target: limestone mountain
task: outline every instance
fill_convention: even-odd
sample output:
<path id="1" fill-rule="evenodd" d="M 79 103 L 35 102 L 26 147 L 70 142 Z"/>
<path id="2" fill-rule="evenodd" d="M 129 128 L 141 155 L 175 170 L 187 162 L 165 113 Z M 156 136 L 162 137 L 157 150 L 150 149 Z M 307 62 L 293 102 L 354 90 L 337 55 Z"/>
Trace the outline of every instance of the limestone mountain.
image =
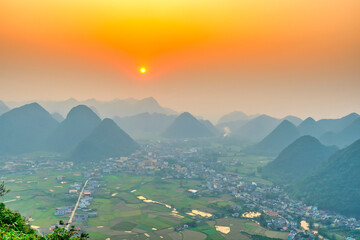
<path id="1" fill-rule="evenodd" d="M 202 123 L 194 117 L 194 116 L 187 112 L 184 112 L 175 119 L 171 125 L 167 128 L 163 134 L 164 137 L 171 138 L 197 138 L 210 137 L 214 136 L 214 134 L 206 125 Z"/>
<path id="2" fill-rule="evenodd" d="M 244 140 L 255 143 L 259 141 L 260 141 L 272 131 L 273 131 L 276 126 L 281 122 L 281 120 L 271 117 L 267 115 L 262 115 L 260 116 L 255 118 L 251 120 L 246 123 L 233 133 L 236 137 L 242 140 Z"/>
<path id="3" fill-rule="evenodd" d="M 332 132 L 328 132 L 321 136 L 320 140 L 324 143 L 327 144 L 332 145 L 336 145 L 340 147 L 344 147 L 348 146 L 356 140 L 360 138 L 360 117 L 355 120 L 348 126 L 346 127 L 341 131 L 336 133 Z"/>
<path id="4" fill-rule="evenodd" d="M 299 138 L 292 143 L 283 150 L 276 159 L 271 162 L 265 166 L 262 170 L 263 176 L 272 180 L 277 183 L 281 183 L 286 184 L 303 177 L 317 167 L 323 162 L 327 160 L 337 149 L 336 147 L 331 147 L 325 146 L 318 141 L 315 137 L 308 135 Z"/>
<path id="5" fill-rule="evenodd" d="M 120 117 L 131 116 L 147 112 L 151 113 L 176 114 L 176 112 L 168 108 L 161 106 L 154 98 L 150 97 L 149 98 L 139 99 L 141 100 L 133 99 L 117 99 L 110 101 L 101 101 L 94 99 L 90 99 L 82 101 L 79 101 L 73 98 L 63 101 L 40 101 L 41 105 L 46 109 L 51 112 L 57 112 L 64 116 L 74 107 L 78 105 L 84 105 L 88 106 L 99 116 L 109 118 L 113 118 L 116 116 Z"/>
<path id="6" fill-rule="evenodd" d="M 298 129 L 301 135 L 310 135 L 316 137 L 322 136 L 321 135 L 325 132 L 313 118 L 310 117 L 306 119 L 298 126 Z"/>
<path id="7" fill-rule="evenodd" d="M 356 113 L 351 113 L 341 118 L 335 119 L 322 119 L 317 122 L 320 127 L 326 132 L 332 132 L 336 133 L 341 131 L 348 126 L 354 121 L 358 118 L 360 117 L 360 115 Z"/>
<path id="8" fill-rule="evenodd" d="M 247 151 L 253 153 L 259 154 L 261 155 L 276 156 L 286 147 L 300 136 L 299 132 L 294 124 L 287 120 L 284 120 L 267 136 L 261 141 L 248 149 Z"/>
<path id="9" fill-rule="evenodd" d="M 218 121 L 218 124 L 232 122 L 242 120 L 249 120 L 257 116 L 255 115 L 249 116 L 246 114 L 240 111 L 234 111 L 232 112 L 222 116 Z"/>
<path id="10" fill-rule="evenodd" d="M 158 136 L 162 134 L 170 125 L 176 117 L 175 115 L 169 115 L 158 113 L 143 113 L 132 116 L 120 118 L 121 117 L 115 117 L 114 120 L 123 130 L 134 136 L 142 137 L 147 135 L 151 136 L 155 135 Z"/>
<path id="11" fill-rule="evenodd" d="M 66 153 L 71 151 L 100 124 L 101 120 L 90 108 L 84 105 L 79 105 L 70 110 L 65 120 L 61 122 L 57 129 L 53 132 L 49 138 L 48 142 L 48 146 L 50 150 L 62 153 Z"/>
<path id="12" fill-rule="evenodd" d="M 291 122 L 292 123 L 297 126 L 302 122 L 304 121 L 298 117 L 290 115 L 289 115 L 285 117 L 281 120 L 287 120 Z"/>
<path id="13" fill-rule="evenodd" d="M 204 125 L 216 136 L 220 135 L 220 131 L 208 120 L 206 120 L 200 119 L 199 121 Z"/>
<path id="14" fill-rule="evenodd" d="M 36 151 L 43 150 L 45 142 L 51 132 L 55 130 L 59 123 L 43 108 L 37 103 L 31 103 L 11 110 L 0 116 L 0 152 L 8 154 L 13 154 L 26 153 Z"/>
<path id="15" fill-rule="evenodd" d="M 52 117 L 60 123 L 61 122 L 64 120 L 64 117 L 60 114 L 56 112 L 55 112 L 51 114 Z"/>
<path id="16" fill-rule="evenodd" d="M 291 189 L 296 197 L 303 199 L 310 204 L 314 204 L 321 208 L 333 210 L 350 216 L 360 216 L 360 206 L 358 200 L 360 197 L 359 185 L 360 187 L 360 140 L 358 140 L 346 148 L 338 151 L 332 155 L 329 159 L 321 164 L 315 171 L 305 178 L 294 183 Z"/>
<path id="17" fill-rule="evenodd" d="M 104 119 L 92 132 L 92 133 L 79 143 L 79 144 L 71 154 L 70 157 L 71 160 L 81 162 L 98 161 L 112 157 L 117 157 L 128 156 L 133 153 L 141 147 L 111 119 Z"/>
<path id="18" fill-rule="evenodd" d="M 1 115 L 9 111 L 10 109 L 9 108 L 4 102 L 0 101 L 0 115 Z"/>

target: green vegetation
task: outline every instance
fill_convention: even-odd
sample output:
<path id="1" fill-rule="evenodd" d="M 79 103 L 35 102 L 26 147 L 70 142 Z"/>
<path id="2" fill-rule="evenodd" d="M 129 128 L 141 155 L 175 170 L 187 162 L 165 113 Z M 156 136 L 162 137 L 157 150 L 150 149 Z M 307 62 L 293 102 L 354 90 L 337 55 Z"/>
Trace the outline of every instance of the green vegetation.
<path id="1" fill-rule="evenodd" d="M 4 206 L 6 205 L 0 202 L 0 239 L 19 240 L 84 240 L 89 238 L 88 234 L 82 233 L 77 237 L 77 232 L 73 226 L 68 230 L 64 229 L 66 225 L 61 221 L 59 223 L 61 227 L 57 227 L 50 233 L 45 236 L 41 236 L 37 234 L 34 229 L 32 229 L 26 219 L 19 213 L 14 212 Z M 0 189 L 0 198 L 10 191 L 4 187 L 4 184 L 1 184 Z"/>
<path id="2" fill-rule="evenodd" d="M 287 184 L 293 181 L 300 178 L 309 173 L 309 171 L 318 167 L 321 163 L 325 161 L 337 150 L 336 147 L 328 147 L 321 144 L 317 139 L 309 135 L 301 137 L 284 149 L 275 160 L 267 164 L 262 170 L 263 176 L 272 180 L 277 183 Z"/>
<path id="3" fill-rule="evenodd" d="M 294 183 L 291 189 L 294 195 L 298 197 L 303 198 L 308 202 L 316 204 L 320 207 L 334 210 L 346 214 L 350 214 L 360 216 L 360 206 L 357 201 L 360 197 L 360 191 L 357 189 L 360 184 L 360 160 L 360 139 L 348 147 L 335 153 L 330 159 L 325 162 L 313 173 L 304 179 Z"/>
<path id="4" fill-rule="evenodd" d="M 251 238 L 253 240 L 281 240 L 278 238 L 272 238 L 264 236 L 258 235 L 252 235 Z"/>
<path id="5" fill-rule="evenodd" d="M 67 220 L 63 217 L 54 216 L 55 207 L 58 207 L 75 204 L 76 198 L 72 199 L 66 197 L 66 194 L 70 185 L 76 181 L 81 182 L 82 178 L 80 174 L 72 173 L 66 173 L 55 171 L 40 171 L 33 175 L 19 175 L 17 174 L 7 175 L 6 185 L 12 191 L 4 197 L 4 202 L 10 209 L 21 212 L 24 216 L 33 218 L 31 224 L 45 228 L 49 228 L 51 224 L 57 223 L 61 220 Z M 56 181 L 56 176 L 63 176 L 66 183 L 62 184 Z"/>

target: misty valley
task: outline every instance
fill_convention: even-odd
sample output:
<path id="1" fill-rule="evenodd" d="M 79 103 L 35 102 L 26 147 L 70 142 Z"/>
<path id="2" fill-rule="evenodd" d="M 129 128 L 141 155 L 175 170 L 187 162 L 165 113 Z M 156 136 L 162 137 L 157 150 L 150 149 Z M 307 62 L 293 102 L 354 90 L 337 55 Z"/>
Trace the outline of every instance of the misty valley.
<path id="1" fill-rule="evenodd" d="M 249 115 L 236 111 L 223 116 L 215 123 L 187 112 L 181 113 L 161 106 L 153 97 L 140 100 L 117 100 L 105 102 L 95 100 L 79 101 L 72 99 L 65 101 L 43 101 L 27 103 L 0 102 L 0 239 L 146 239 L 195 240 L 240 239 L 275 240 L 326 239 L 335 240 L 360 238 L 360 116 L 355 112 L 339 118 L 315 120 L 311 117 L 304 119 L 293 116 L 278 118 L 263 114 Z"/>

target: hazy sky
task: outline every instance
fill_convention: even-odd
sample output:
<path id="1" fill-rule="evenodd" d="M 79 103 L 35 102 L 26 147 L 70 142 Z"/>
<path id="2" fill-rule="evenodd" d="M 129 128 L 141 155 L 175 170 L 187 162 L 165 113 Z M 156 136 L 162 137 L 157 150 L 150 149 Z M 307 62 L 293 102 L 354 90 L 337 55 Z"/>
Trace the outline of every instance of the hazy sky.
<path id="1" fill-rule="evenodd" d="M 133 97 L 138 98 L 153 96 L 163 105 L 179 111 L 189 111 L 209 118 L 235 110 L 241 110 L 247 113 L 266 113 L 276 116 L 291 114 L 300 116 L 333 117 L 360 110 L 360 0 L 159 0 L 4 0 L 0 0 L 0 100 L 62 100 L 72 97 L 79 99 L 95 98 L 102 100 Z M 149 69 L 145 75 L 139 72 L 141 66 Z"/>

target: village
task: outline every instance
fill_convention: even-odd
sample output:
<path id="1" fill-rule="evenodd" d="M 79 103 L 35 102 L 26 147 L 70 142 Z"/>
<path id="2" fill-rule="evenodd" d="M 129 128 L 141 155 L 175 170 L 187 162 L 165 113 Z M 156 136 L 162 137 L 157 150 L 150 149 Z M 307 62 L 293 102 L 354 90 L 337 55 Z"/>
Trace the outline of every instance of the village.
<path id="1" fill-rule="evenodd" d="M 252 218 L 266 228 L 278 231 L 289 232 L 289 240 L 296 239 L 312 239 L 317 238 L 318 230 L 324 227 L 342 228 L 350 230 L 360 230 L 360 220 L 308 205 L 299 200 L 292 199 L 280 186 L 270 186 L 251 180 L 251 177 L 225 171 L 226 167 L 241 164 L 233 161 L 227 162 L 218 160 L 219 153 L 207 152 L 195 147 L 174 147 L 170 144 L 157 143 L 143 145 L 143 149 L 129 157 L 111 158 L 102 161 L 90 163 L 86 166 L 77 166 L 71 162 L 60 162 L 58 156 L 39 160 L 25 159 L 13 159 L 1 170 L 3 174 L 15 172 L 23 172 L 29 175 L 41 169 L 54 169 L 62 171 L 76 171 L 81 170 L 84 181 L 92 177 L 85 188 L 73 220 L 86 226 L 87 218 L 97 217 L 97 210 L 90 207 L 93 199 L 93 195 L 100 186 L 96 178 L 101 179 L 103 175 L 123 173 L 131 175 L 141 175 L 158 176 L 162 179 L 200 179 L 203 183 L 196 189 L 190 189 L 189 193 L 194 197 L 211 196 L 216 196 L 229 193 L 238 204 L 229 209 L 219 209 L 219 217 Z M 74 182 L 69 187 L 66 197 L 73 199 L 74 205 L 68 206 L 55 206 L 53 215 L 69 217 L 72 212 L 77 199 L 83 186 L 83 182 Z M 254 216 L 245 216 L 244 212 L 259 213 Z M 67 180 L 59 176 L 55 179 L 60 183 Z M 54 223 L 52 228 L 58 224 Z M 221 152 L 227 149 L 220 149 Z M 215 219 L 218 214 L 214 214 Z"/>

